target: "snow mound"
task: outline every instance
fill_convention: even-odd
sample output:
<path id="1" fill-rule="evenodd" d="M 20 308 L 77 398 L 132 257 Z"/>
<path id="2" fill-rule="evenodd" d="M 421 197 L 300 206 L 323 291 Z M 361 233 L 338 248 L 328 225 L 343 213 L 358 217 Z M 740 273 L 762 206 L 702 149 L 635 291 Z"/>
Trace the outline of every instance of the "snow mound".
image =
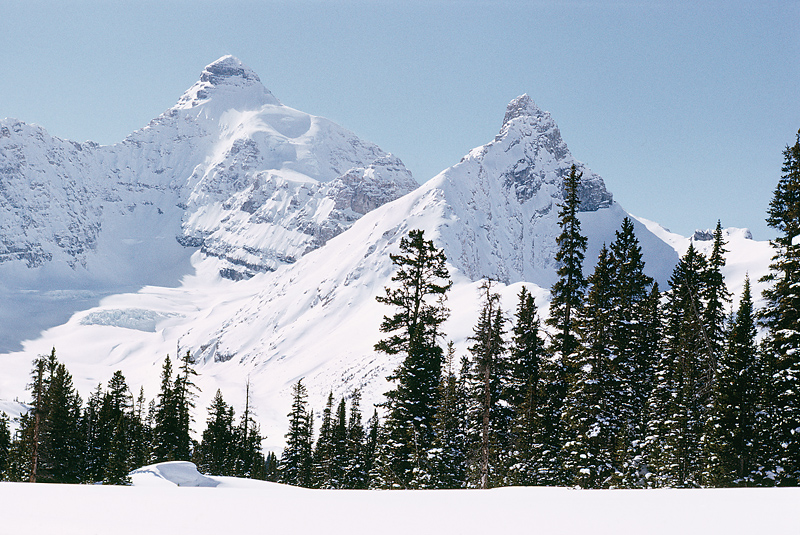
<path id="1" fill-rule="evenodd" d="M 134 470 L 130 475 L 134 486 L 161 486 L 172 485 L 182 487 L 218 487 L 219 482 L 200 473 L 195 464 L 187 461 L 172 461 L 150 465 Z"/>

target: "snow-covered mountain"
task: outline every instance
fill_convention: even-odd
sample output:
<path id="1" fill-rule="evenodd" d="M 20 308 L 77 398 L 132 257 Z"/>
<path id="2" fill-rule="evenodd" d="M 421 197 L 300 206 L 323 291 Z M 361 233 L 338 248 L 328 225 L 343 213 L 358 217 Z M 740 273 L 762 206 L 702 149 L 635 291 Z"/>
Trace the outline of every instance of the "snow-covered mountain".
<path id="1" fill-rule="evenodd" d="M 236 280 L 294 261 L 346 229 L 363 214 L 414 189 L 418 185 L 399 159 L 326 119 L 285 107 L 262 85 L 257 75 L 235 58 L 228 55 L 207 66 L 196 83 L 180 97 L 177 104 L 120 143 L 110 146 L 66 141 L 51 136 L 42 128 L 6 118 L 0 124 L 0 298 L 25 306 L 16 296 L 22 290 L 41 305 L 56 301 L 48 297 L 90 298 L 138 288 L 147 284 L 174 285 L 192 269 L 187 259 L 198 247 L 207 256 L 219 257 L 221 275 Z M 36 334 L 3 314 L 13 333 Z M 0 339 L 0 349 L 15 345 L 8 331 Z M 49 319 L 34 323 L 34 329 L 47 327 Z"/>
<path id="2" fill-rule="evenodd" d="M 521 284 L 529 286 L 544 314 L 555 275 L 556 240 L 563 179 L 573 165 L 583 173 L 580 218 L 589 242 L 585 268 L 588 274 L 603 243 L 610 243 L 627 214 L 614 200 L 601 178 L 572 156 L 551 116 L 525 95 L 510 102 L 497 136 L 418 188 L 400 161 L 329 122 L 282 106 L 239 61 L 228 56 L 208 66 L 197 83 L 172 108 L 118 145 L 105 147 L 54 140 L 35 127 L 18 124 L 26 140 L 38 132 L 42 143 L 21 146 L 13 180 L 0 173 L 3 183 L 32 184 L 41 168 L 41 206 L 26 208 L 33 213 L 10 218 L 15 230 L 2 230 L 1 240 L 21 253 L 0 265 L 8 273 L 44 272 L 57 264 L 72 276 L 72 289 L 99 273 L 134 286 L 89 304 L 25 344 L 23 351 L 0 356 L 0 400 L 22 397 L 31 357 L 55 347 L 85 393 L 120 368 L 133 386 L 144 385 L 148 397 L 156 395 L 163 355 L 191 351 L 198 361 L 202 408 L 218 388 L 235 407 L 248 377 L 259 418 L 273 448 L 282 443 L 291 384 L 304 377 L 313 407 L 320 408 L 328 394 L 348 395 L 360 387 L 367 408 L 386 391 L 385 377 L 399 362 L 373 351 L 382 315 L 390 311 L 374 300 L 392 280 L 390 256 L 410 229 L 421 229 L 445 252 L 455 284 L 448 299 L 452 313 L 443 330 L 463 355 L 478 312 L 478 287 L 484 278 L 494 279 L 510 317 Z M 687 241 L 644 219 L 633 219 L 648 273 L 664 286 Z M 754 280 L 767 264 L 750 249 L 727 274 L 740 285 L 745 264 Z M 743 232 L 730 232 L 732 256 L 745 249 Z M 47 210 L 58 214 L 56 225 L 47 225 Z M 174 285 L 156 277 L 172 270 Z M 7 163 L 17 152 L 2 150 Z"/>

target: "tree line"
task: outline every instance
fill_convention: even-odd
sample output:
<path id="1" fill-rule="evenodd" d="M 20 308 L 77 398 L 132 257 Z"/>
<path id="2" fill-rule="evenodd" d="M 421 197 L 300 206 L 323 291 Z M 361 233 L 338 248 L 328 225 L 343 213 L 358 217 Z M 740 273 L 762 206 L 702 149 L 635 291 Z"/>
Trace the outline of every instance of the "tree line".
<path id="1" fill-rule="evenodd" d="M 457 363 L 452 344 L 444 345 L 440 327 L 447 317 L 446 295 L 451 285 L 443 253 L 417 229 L 400 241 L 400 253 L 390 257 L 396 268 L 393 283 L 378 300 L 395 309 L 380 325 L 386 336 L 374 349 L 404 358 L 390 378 L 394 386 L 383 405 L 385 421 L 372 427 L 369 488 L 485 488 L 502 485 L 565 485 L 593 488 L 792 486 L 800 484 L 800 197 L 800 131 L 795 144 L 785 149 L 783 172 L 770 204 L 767 223 L 778 232 L 761 312 L 754 309 L 749 277 L 736 305 L 722 277 L 726 251 L 721 226 L 718 222 L 710 255 L 706 257 L 691 244 L 674 269 L 665 292 L 645 273 L 641 250 L 631 221 L 625 218 L 612 243 L 602 247 L 592 274 L 584 279 L 583 264 L 587 243 L 578 219 L 581 174 L 573 167 L 564 183 L 564 201 L 559 210 L 558 279 L 552 288 L 547 330 L 541 324 L 533 298 L 525 287 L 520 291 L 513 319 L 506 317 L 491 280 L 481 286 L 482 306 L 468 353 Z M 313 417 L 304 409 L 303 386 L 298 382 L 287 448 L 278 466 L 288 484 L 314 485 L 313 470 L 316 460 L 311 448 Z"/>
<path id="2" fill-rule="evenodd" d="M 197 375 L 189 352 L 177 360 L 175 372 L 168 355 L 164 361 L 159 395 L 148 403 L 141 388 L 135 400 L 121 371 L 114 372 L 105 389 L 99 384 L 84 404 L 73 385 L 72 377 L 64 364 L 59 362 L 54 348 L 51 353 L 34 359 L 28 390 L 32 397 L 28 410 L 19 417 L 16 431 L 12 436 L 7 415 L 0 413 L 0 480 L 61 483 L 87 483 L 128 484 L 131 470 L 153 463 L 177 460 L 192 460 L 206 473 L 265 479 L 274 474 L 275 458 L 272 454 L 265 457 L 261 449 L 262 437 L 249 400 L 249 383 L 246 387 L 245 411 L 239 421 L 235 421 L 233 408 L 226 403 L 218 390 L 210 408 L 206 427 L 199 442 L 192 438 L 191 431 L 196 396 L 199 391 L 192 378 Z"/>

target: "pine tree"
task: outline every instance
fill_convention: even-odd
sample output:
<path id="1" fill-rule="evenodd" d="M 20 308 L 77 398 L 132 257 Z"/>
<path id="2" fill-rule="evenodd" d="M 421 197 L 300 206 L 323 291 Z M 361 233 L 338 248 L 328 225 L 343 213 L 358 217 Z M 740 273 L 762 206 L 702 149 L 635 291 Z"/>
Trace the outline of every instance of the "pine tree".
<path id="1" fill-rule="evenodd" d="M 640 447 L 645 436 L 645 406 L 650 394 L 658 337 L 653 338 L 652 328 L 658 329 L 658 292 L 651 294 L 653 279 L 644 273 L 644 262 L 641 248 L 635 235 L 633 221 L 626 217 L 609 248 L 612 273 L 610 279 L 611 317 L 610 356 L 617 379 L 617 384 L 607 405 L 614 408 L 617 429 L 615 459 L 617 474 L 614 485 L 626 487 L 642 487 L 643 452 Z"/>
<path id="2" fill-rule="evenodd" d="M 23 419 L 21 423 L 26 424 L 21 430 L 26 437 L 20 443 L 28 446 L 28 452 L 30 457 L 28 466 L 29 474 L 29 481 L 33 483 L 37 482 L 42 447 L 42 429 L 44 425 L 43 416 L 46 411 L 44 403 L 46 393 L 45 372 L 47 361 L 43 355 L 34 360 L 34 367 L 31 373 L 32 381 L 28 386 L 33 394 L 33 402 L 31 406 L 31 414 L 30 418 Z"/>
<path id="3" fill-rule="evenodd" d="M 655 419 L 651 412 L 654 407 L 651 403 L 656 382 L 658 365 L 662 347 L 661 293 L 657 282 L 654 282 L 647 297 L 642 304 L 642 337 L 640 341 L 640 348 L 635 358 L 635 371 L 629 382 L 635 405 L 634 420 L 630 428 L 631 438 L 629 442 L 621 486 L 627 488 L 645 488 L 654 485 L 650 480 L 653 475 L 649 462 L 649 443 L 648 430 L 651 417 Z"/>
<path id="4" fill-rule="evenodd" d="M 546 435 L 543 410 L 547 403 L 545 396 L 546 386 L 544 382 L 545 354 L 544 343 L 540 334 L 540 324 L 534 299 L 524 285 L 519 293 L 510 349 L 510 375 L 506 396 L 513 413 L 513 449 L 509 461 L 509 483 L 517 485 L 535 485 L 540 483 L 538 475 L 541 465 L 540 450 L 537 446 L 542 445 Z"/>
<path id="5" fill-rule="evenodd" d="M 92 409 L 97 415 L 93 424 L 95 432 L 92 441 L 93 452 L 92 471 L 93 481 L 107 481 L 109 466 L 112 456 L 112 449 L 116 448 L 115 452 L 117 465 L 113 468 L 115 474 L 111 477 L 118 482 L 122 476 L 117 477 L 117 472 L 127 474 L 129 466 L 130 453 L 128 449 L 129 429 L 132 424 L 132 400 L 124 377 L 120 371 L 115 371 L 109 381 L 106 392 L 99 395 L 101 400 L 98 407 Z"/>
<path id="6" fill-rule="evenodd" d="M 126 485 L 131 483 L 129 474 L 131 467 L 129 463 L 129 459 L 130 453 L 128 447 L 129 442 L 128 440 L 129 420 L 123 413 L 120 417 L 115 427 L 109 450 L 109 458 L 106 466 L 103 480 L 105 484 L 118 485 Z"/>
<path id="7" fill-rule="evenodd" d="M 566 397 L 562 414 L 564 439 L 564 461 L 565 469 L 573 483 L 584 488 L 603 488 L 612 486 L 614 478 L 621 478 L 621 469 L 619 445 L 623 442 L 627 422 L 621 410 L 628 401 L 627 393 L 623 389 L 617 356 L 612 353 L 612 341 L 614 322 L 612 278 L 614 274 L 613 260 L 605 244 L 600 252 L 596 267 L 588 280 L 589 288 L 583 308 L 577 315 L 582 344 L 575 359 L 575 372 Z"/>
<path id="8" fill-rule="evenodd" d="M 199 390 L 192 380 L 197 374 L 193 367 L 191 354 L 188 350 L 180 360 L 181 365 L 174 383 L 174 395 L 176 410 L 177 423 L 174 454 L 176 460 L 189 460 L 191 456 L 191 427 L 193 420 L 191 413 L 195 406 L 194 401 Z"/>
<path id="9" fill-rule="evenodd" d="M 172 378 L 172 367 L 170 359 L 167 354 L 162 370 L 161 387 L 153 418 L 154 422 L 153 429 L 153 456 L 155 462 L 178 460 L 178 438 L 180 431 L 180 427 L 178 411 L 178 403 Z"/>
<path id="10" fill-rule="evenodd" d="M 234 442 L 231 446 L 234 459 L 233 466 L 233 475 L 255 479 L 265 479 L 267 475 L 266 461 L 262 451 L 262 442 L 266 437 L 261 435 L 260 427 L 256 421 L 254 411 L 250 402 L 250 383 L 248 378 L 246 383 L 245 394 L 245 406 L 239 426 L 233 430 L 234 434 Z"/>
<path id="11" fill-rule="evenodd" d="M 368 461 L 366 457 L 366 433 L 362 421 L 362 416 L 360 408 L 361 394 L 357 389 L 351 396 L 349 419 L 347 426 L 346 461 L 342 468 L 344 477 L 342 487 L 348 489 L 368 489 Z"/>
<path id="12" fill-rule="evenodd" d="M 387 417 L 384 427 L 386 442 L 381 450 L 384 457 L 382 464 L 387 485 L 408 488 L 428 486 L 431 476 L 428 456 L 436 438 L 434 431 L 443 353 L 438 343 L 441 323 L 448 317 L 448 311 L 444 303 L 447 291 L 451 286 L 444 253 L 435 247 L 432 241 L 425 240 L 422 230 L 412 230 L 407 237 L 400 240 L 401 253 L 389 255 L 398 270 L 392 278 L 400 287 L 385 289 L 385 296 L 377 296 L 379 302 L 395 307 L 396 313 L 384 318 L 379 330 L 390 335 L 375 345 L 375 350 L 391 355 L 404 355 L 404 360 L 388 379 L 396 384 L 395 388 L 386 394 Z"/>
<path id="13" fill-rule="evenodd" d="M 314 450 L 313 457 L 313 487 L 318 488 L 327 489 L 334 488 L 333 459 L 334 454 L 333 435 L 333 394 L 331 390 L 329 394 L 326 405 L 323 411 L 319 434 Z"/>
<path id="14" fill-rule="evenodd" d="M 89 482 L 97 482 L 102 481 L 107 460 L 107 453 L 103 447 L 103 436 L 101 432 L 100 417 L 104 396 L 102 384 L 98 384 L 95 390 L 88 398 L 81 422 L 81 430 L 84 442 L 84 468 L 85 472 L 84 481 Z"/>
<path id="15" fill-rule="evenodd" d="M 304 487 L 311 486 L 312 451 L 313 429 L 313 413 L 309 414 L 307 407 L 307 391 L 301 379 L 292 387 L 292 407 L 289 415 L 289 428 L 286 435 L 286 445 L 280 460 L 278 468 L 279 472 L 279 481 L 286 484 Z"/>
<path id="16" fill-rule="evenodd" d="M 664 348 L 656 368 L 656 382 L 650 402 L 650 413 L 648 454 L 651 468 L 655 473 L 654 484 L 658 486 L 683 487 L 702 487 L 705 467 L 704 449 L 707 409 L 711 397 L 715 372 L 713 356 L 703 321 L 705 309 L 702 301 L 707 263 L 706 258 L 691 245 L 673 271 L 665 307 Z"/>
<path id="17" fill-rule="evenodd" d="M 344 397 L 339 402 L 336 412 L 335 417 L 332 423 L 332 453 L 331 457 L 332 477 L 332 488 L 340 489 L 344 487 L 344 468 L 348 463 L 348 445 L 346 403 Z"/>
<path id="18" fill-rule="evenodd" d="M 0 481 L 8 480 L 7 471 L 11 450 L 12 443 L 8 415 L 4 412 L 0 412 Z"/>
<path id="19" fill-rule="evenodd" d="M 40 471 L 48 475 L 39 480 L 62 483 L 79 483 L 83 477 L 83 457 L 84 445 L 80 431 L 81 409 L 82 402 L 73 385 L 71 375 L 62 363 L 55 363 L 55 368 L 51 370 L 46 398 L 46 424 L 41 435 L 43 445 L 47 455 L 40 459 Z M 54 351 L 51 357 L 55 357 Z"/>
<path id="20" fill-rule="evenodd" d="M 731 328 L 726 347 L 719 362 L 717 397 L 714 401 L 709 421 L 709 457 L 711 486 L 724 487 L 736 485 L 753 485 L 754 479 L 757 440 L 756 433 L 756 415 L 759 409 L 759 373 L 756 349 L 756 330 L 749 278 L 746 278 L 740 304 Z"/>
<path id="21" fill-rule="evenodd" d="M 379 451 L 381 447 L 382 439 L 382 433 L 380 421 L 376 408 L 367 423 L 365 431 L 366 436 L 364 452 L 365 465 L 364 469 L 368 477 L 368 489 L 388 488 L 388 481 L 382 477 L 385 471 L 381 463 L 380 455 Z"/>
<path id="22" fill-rule="evenodd" d="M 270 451 L 267 455 L 265 461 L 265 475 L 264 480 L 272 482 L 278 482 L 278 461 L 276 456 L 274 452 Z"/>
<path id="23" fill-rule="evenodd" d="M 466 441 L 466 402 L 467 394 L 464 376 L 458 377 L 453 369 L 453 362 L 455 358 L 455 351 L 453 343 L 449 342 L 447 348 L 443 370 L 443 376 L 440 382 L 440 403 L 437 411 L 436 430 L 436 445 L 433 456 L 434 488 L 461 488 L 465 484 L 467 472 L 467 459 L 469 454 Z"/>
<path id="24" fill-rule="evenodd" d="M 49 356 L 41 356 L 35 359 L 31 376 L 33 380 L 29 386 L 33 396 L 31 411 L 20 418 L 20 436 L 12 450 L 14 479 L 36 482 L 59 482 L 76 483 L 81 481 L 83 470 L 82 464 L 83 438 L 80 430 L 81 408 L 82 403 L 72 384 L 72 378 L 64 365 L 58 362 L 54 348 Z"/>
<path id="25" fill-rule="evenodd" d="M 727 288 L 722 273 L 722 269 L 726 264 L 725 254 L 726 250 L 720 221 L 718 221 L 714 233 L 714 242 L 711 254 L 708 261 L 703 299 L 706 304 L 703 321 L 709 342 L 714 355 L 721 355 L 724 350 L 726 339 L 725 325 L 726 321 L 726 315 L 725 311 L 731 299 L 730 293 Z"/>
<path id="26" fill-rule="evenodd" d="M 764 366 L 772 373 L 772 382 L 766 390 L 769 396 L 765 402 L 770 408 L 772 415 L 771 443 L 772 457 L 766 469 L 772 472 L 778 485 L 800 485 L 800 435 L 797 431 L 797 423 L 800 419 L 800 240 L 800 149 L 800 130 L 794 145 L 784 150 L 783 173 L 773 194 L 767 220 L 769 226 L 780 233 L 771 243 L 775 250 L 769 273 L 764 279 L 770 286 L 762 293 L 767 304 L 761 314 L 761 322 L 768 330 L 765 342 Z"/>
<path id="27" fill-rule="evenodd" d="M 575 323 L 575 315 L 582 305 L 583 295 L 586 283 L 582 270 L 582 266 L 588 241 L 586 237 L 581 235 L 580 221 L 577 216 L 580 204 L 578 194 L 582 173 L 578 173 L 574 164 L 564 184 L 564 204 L 560 206 L 559 217 L 559 225 L 562 231 L 555 241 L 559 248 L 555 257 L 558 267 L 557 271 L 558 279 L 551 291 L 550 315 L 546 323 L 556 330 L 553 345 L 553 353 L 570 369 L 570 360 L 579 346 Z"/>
<path id="28" fill-rule="evenodd" d="M 129 432 L 129 442 L 130 464 L 131 468 L 138 468 L 146 465 L 150 463 L 152 431 L 146 421 L 147 417 L 145 413 L 145 408 L 146 400 L 143 387 L 140 387 L 140 391 L 135 404 L 135 409 L 131 416 L 131 420 Z"/>
<path id="29" fill-rule="evenodd" d="M 480 288 L 484 298 L 484 302 L 477 325 L 473 328 L 473 336 L 469 339 L 475 343 L 468 349 L 473 357 L 471 395 L 475 403 L 474 427 L 471 431 L 476 463 L 476 485 L 485 489 L 504 482 L 505 473 L 501 461 L 509 452 L 511 448 L 510 440 L 511 412 L 504 396 L 507 391 L 509 367 L 506 357 L 506 345 L 503 338 L 505 321 L 500 305 L 500 295 L 492 291 L 491 281 L 485 281 Z"/>
<path id="30" fill-rule="evenodd" d="M 545 415 L 542 424 L 548 429 L 549 435 L 543 443 L 533 445 L 539 452 L 539 478 L 548 484 L 566 484 L 561 468 L 561 451 L 563 443 L 563 431 L 560 424 L 564 398 L 576 372 L 576 355 L 579 345 L 576 316 L 582 305 L 586 281 L 583 274 L 582 266 L 588 241 L 582 234 L 578 212 L 580 207 L 579 190 L 582 176 L 573 165 L 564 182 L 564 203 L 560 205 L 559 222 L 561 233 L 556 240 L 558 248 L 555 258 L 558 266 L 557 271 L 558 279 L 551 289 L 550 313 L 546 323 L 556 331 L 548 350 L 553 357 L 553 361 L 548 367 Z"/>
<path id="31" fill-rule="evenodd" d="M 30 411 L 20 414 L 16 420 L 18 427 L 15 433 L 13 433 L 9 455 L 5 471 L 5 480 L 16 482 L 30 481 L 32 455 L 31 457 L 32 441 L 33 435 L 31 431 L 33 417 Z"/>
<path id="32" fill-rule="evenodd" d="M 208 410 L 208 417 L 205 430 L 202 435 L 202 439 L 196 455 L 196 464 L 202 473 L 215 475 L 226 476 L 234 475 L 236 437 L 234 429 L 234 409 L 225 402 L 219 389 L 217 391 Z"/>

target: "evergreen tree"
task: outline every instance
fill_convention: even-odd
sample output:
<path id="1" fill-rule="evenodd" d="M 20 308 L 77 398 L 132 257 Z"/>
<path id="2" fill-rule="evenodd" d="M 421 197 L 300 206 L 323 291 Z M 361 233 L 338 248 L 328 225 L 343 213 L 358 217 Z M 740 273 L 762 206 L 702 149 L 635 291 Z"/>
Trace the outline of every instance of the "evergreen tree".
<path id="1" fill-rule="evenodd" d="M 650 402 L 650 412 L 648 453 L 651 468 L 655 473 L 654 483 L 658 486 L 683 487 L 702 487 L 705 467 L 704 449 L 707 411 L 706 407 L 710 403 L 715 372 L 713 355 L 703 322 L 705 309 L 702 301 L 707 263 L 706 258 L 691 245 L 673 271 L 665 307 L 664 348 L 656 368 L 656 382 Z"/>
<path id="2" fill-rule="evenodd" d="M 45 424 L 41 434 L 42 450 L 47 453 L 40 458 L 40 481 L 64 483 L 79 483 L 83 477 L 83 466 L 82 462 L 84 447 L 80 430 L 81 410 L 82 401 L 73 385 L 71 375 L 63 364 L 52 361 L 45 403 Z M 55 350 L 50 356 L 55 360 Z"/>
<path id="3" fill-rule="evenodd" d="M 726 264 L 725 256 L 726 250 L 720 221 L 718 221 L 714 233 L 714 241 L 705 276 L 705 291 L 702 297 L 705 304 L 705 311 L 703 321 L 711 349 L 715 356 L 721 356 L 724 351 L 726 339 L 726 315 L 725 311 L 731 299 L 730 293 L 727 288 L 721 270 Z"/>
<path id="4" fill-rule="evenodd" d="M 129 444 L 130 466 L 133 469 L 147 465 L 150 461 L 151 439 L 151 430 L 146 420 L 145 408 L 146 400 L 143 387 L 140 387 L 140 391 L 135 404 L 135 408 L 131 418 L 129 433 Z"/>
<path id="5" fill-rule="evenodd" d="M 5 412 L 0 412 L 0 481 L 8 480 L 7 471 L 12 444 L 9 423 L 9 418 Z"/>
<path id="6" fill-rule="evenodd" d="M 195 406 L 194 401 L 199 390 L 192 380 L 197 374 L 193 367 L 191 354 L 188 350 L 180 360 L 180 369 L 174 383 L 174 396 L 176 412 L 176 430 L 174 455 L 176 460 L 191 460 L 191 427 L 193 420 L 191 413 Z"/>
<path id="7" fill-rule="evenodd" d="M 267 455 L 265 461 L 265 475 L 264 480 L 272 482 L 278 482 L 278 461 L 276 456 L 274 452 L 270 451 Z"/>
<path id="8" fill-rule="evenodd" d="M 239 477 L 245 477 L 253 479 L 265 479 L 267 475 L 266 460 L 262 451 L 262 442 L 266 437 L 261 435 L 260 427 L 255 418 L 255 414 L 250 402 L 250 384 L 248 379 L 245 390 L 246 394 L 245 407 L 240 424 L 234 431 L 234 442 L 232 449 L 235 457 L 233 474 Z"/>
<path id="9" fill-rule="evenodd" d="M 46 412 L 44 403 L 46 394 L 46 380 L 45 371 L 47 364 L 46 357 L 40 356 L 34 360 L 34 367 L 31 373 L 32 382 L 28 386 L 32 393 L 33 401 L 31 405 L 30 418 L 21 419 L 22 432 L 25 437 L 19 444 L 27 446 L 26 452 L 29 456 L 28 471 L 29 481 L 33 483 L 37 482 L 42 447 L 42 429 L 45 424 L 43 417 Z"/>
<path id="10" fill-rule="evenodd" d="M 657 370 L 662 344 L 661 294 L 657 282 L 654 282 L 647 297 L 642 304 L 642 335 L 639 352 L 634 359 L 635 364 L 634 375 L 629 381 L 634 402 L 634 420 L 630 428 L 631 437 L 624 466 L 624 473 L 621 486 L 627 488 L 643 488 L 651 486 L 652 469 L 648 464 L 648 452 L 649 444 L 648 431 L 652 407 L 650 403 L 653 398 L 653 390 L 656 384 Z"/>
<path id="11" fill-rule="evenodd" d="M 471 396 L 474 401 L 474 427 L 472 431 L 476 465 L 476 485 L 484 489 L 503 482 L 505 475 L 501 460 L 510 452 L 510 439 L 511 413 L 503 395 L 508 391 L 506 387 L 509 366 L 506 357 L 506 345 L 503 339 L 505 319 L 500 308 L 500 295 L 492 291 L 491 281 L 485 281 L 481 286 L 484 302 L 477 325 L 473 328 L 473 336 L 469 339 L 475 343 L 468 349 L 474 358 L 471 368 L 474 372 L 471 383 Z"/>
<path id="12" fill-rule="evenodd" d="M 643 453 L 641 445 L 645 435 L 645 408 L 652 386 L 653 368 L 658 344 L 658 292 L 650 294 L 654 280 L 645 274 L 642 253 L 631 219 L 626 217 L 609 248 L 612 273 L 610 279 L 610 355 L 617 383 L 615 389 L 609 394 L 608 407 L 614 407 L 614 419 L 617 425 L 615 462 L 616 466 L 615 486 L 632 487 L 642 486 Z"/>
<path id="13" fill-rule="evenodd" d="M 466 482 L 468 454 L 466 436 L 466 426 L 467 390 L 465 386 L 465 376 L 458 377 L 453 369 L 453 363 L 455 356 L 455 351 L 453 343 L 449 341 L 443 369 L 443 376 L 440 382 L 440 402 L 437 412 L 436 435 L 436 447 L 434 451 L 433 460 L 436 488 L 462 488 Z"/>
<path id="14" fill-rule="evenodd" d="M 364 452 L 365 466 L 364 470 L 368 475 L 368 488 L 372 489 L 383 488 L 387 488 L 387 482 L 383 477 L 382 466 L 380 465 L 379 452 L 382 436 L 380 421 L 376 408 L 367 423 L 365 431 L 366 437 Z"/>
<path id="15" fill-rule="evenodd" d="M 108 461 L 106 465 L 104 476 L 104 483 L 114 485 L 126 485 L 131 483 L 129 474 L 131 467 L 129 463 L 128 435 L 129 425 L 129 420 L 125 415 L 121 415 L 114 429 L 114 433 L 110 444 Z"/>
<path id="16" fill-rule="evenodd" d="M 288 415 L 289 419 L 289 428 L 286 435 L 286 445 L 280 460 L 278 468 L 279 472 L 279 481 L 286 484 L 304 487 L 311 486 L 312 451 L 313 431 L 313 413 L 309 414 L 307 407 L 307 391 L 301 379 L 292 387 L 292 395 L 293 399 L 291 411 Z"/>
<path id="17" fill-rule="evenodd" d="M 749 278 L 746 278 L 741 301 L 728 337 L 726 350 L 721 355 L 718 373 L 718 390 L 709 420 L 709 459 L 710 485 L 717 487 L 725 487 L 735 485 L 753 485 L 754 477 L 757 439 L 756 434 L 756 414 L 759 409 L 759 372 L 756 351 L 756 330 Z"/>
<path id="18" fill-rule="evenodd" d="M 366 433 L 362 421 L 362 416 L 360 408 L 361 394 L 357 389 L 351 397 L 349 419 L 347 427 L 346 460 L 342 467 L 343 475 L 343 483 L 342 488 L 351 489 L 364 489 L 368 488 L 369 477 L 366 447 Z"/>
<path id="19" fill-rule="evenodd" d="M 546 323 L 555 329 L 553 352 L 571 372 L 570 360 L 579 346 L 575 322 L 575 314 L 581 307 L 586 283 L 582 270 L 582 266 L 588 241 L 586 237 L 581 235 L 581 228 L 578 214 L 580 203 L 578 193 L 582 176 L 573 165 L 564 185 L 564 204 L 560 206 L 559 217 L 560 234 L 556 239 L 558 250 L 555 257 L 558 267 L 557 271 L 558 279 L 551 291 L 550 315 Z"/>
<path id="20" fill-rule="evenodd" d="M 112 479 L 120 484 L 124 483 L 124 477 L 129 470 L 130 452 L 128 448 L 129 431 L 133 424 L 132 401 L 125 379 L 121 371 L 115 371 L 109 381 L 106 392 L 100 395 L 101 400 L 94 425 L 95 431 L 92 441 L 95 457 L 92 463 L 94 481 L 108 481 L 109 464 L 112 460 L 112 448 L 114 451 L 114 460 L 116 464 L 112 469 Z"/>
<path id="21" fill-rule="evenodd" d="M 153 416 L 154 423 L 153 428 L 153 456 L 155 462 L 178 460 L 178 438 L 180 434 L 180 425 L 178 411 L 178 402 L 172 377 L 172 367 L 170 359 L 167 354 L 162 370 L 160 392 Z"/>
<path id="22" fill-rule="evenodd" d="M 81 400 L 73 386 L 71 376 L 64 365 L 58 362 L 54 348 L 49 356 L 41 356 L 35 359 L 33 364 L 31 389 L 33 400 L 29 413 L 20 417 L 19 437 L 12 446 L 10 471 L 14 480 L 25 480 L 33 482 L 59 482 L 76 483 L 82 481 L 82 455 L 84 448 L 83 438 L 80 430 Z"/>
<path id="23" fill-rule="evenodd" d="M 773 472 L 777 485 L 800 485 L 800 435 L 797 431 L 797 423 L 800 419 L 800 240 L 800 149 L 800 130 L 794 145 L 784 150 L 783 173 L 773 194 L 766 223 L 780 234 L 771 242 L 775 250 L 769 273 L 764 279 L 770 285 L 763 293 L 766 305 L 761 315 L 761 322 L 767 329 L 765 344 L 764 366 L 772 373 L 772 380 L 766 391 L 769 396 L 765 401 L 771 415 L 772 458 L 765 469 Z"/>
<path id="24" fill-rule="evenodd" d="M 201 473 L 225 476 L 234 475 L 236 437 L 234 429 L 234 409 L 225 402 L 219 389 L 217 391 L 208 410 L 208 418 L 196 456 L 196 463 Z"/>
<path id="25" fill-rule="evenodd" d="M 596 268 L 588 279 L 589 289 L 584 305 L 578 315 L 578 321 L 582 344 L 576 355 L 574 379 L 569 385 L 562 415 L 564 438 L 564 461 L 565 469 L 573 483 L 584 488 L 605 488 L 613 485 L 613 480 L 621 477 L 621 470 L 619 445 L 623 443 L 627 423 L 621 410 L 628 401 L 629 396 L 624 392 L 617 357 L 612 352 L 614 294 L 612 284 L 614 273 L 613 259 L 604 244 L 600 252 Z"/>
<path id="26" fill-rule="evenodd" d="M 576 370 L 576 355 L 579 345 L 576 316 L 582 305 L 586 281 L 583 274 L 582 266 L 588 241 L 581 233 L 581 226 L 578 216 L 580 201 L 578 193 L 582 176 L 573 165 L 564 182 L 564 203 L 560 205 L 559 222 L 561 233 L 556 239 L 558 250 L 555 257 L 558 266 L 557 271 L 558 279 L 551 289 L 550 313 L 546 322 L 555 332 L 548 350 L 554 359 L 548 367 L 546 376 L 547 388 L 545 395 L 547 400 L 542 423 L 549 431 L 549 436 L 541 443 L 533 445 L 537 450 L 539 479 L 548 484 L 561 484 L 566 482 L 561 469 L 562 430 L 560 425 L 564 399 Z"/>
<path id="27" fill-rule="evenodd" d="M 539 470 L 542 466 L 540 455 L 547 456 L 546 452 L 541 452 L 541 447 L 548 438 L 543 409 L 547 404 L 545 397 L 546 386 L 544 382 L 545 355 L 544 344 L 540 334 L 540 324 L 534 299 L 524 285 L 519 293 L 510 349 L 510 375 L 506 397 L 513 411 L 513 450 L 510 458 L 509 483 L 519 485 L 535 485 L 540 483 Z"/>
<path id="28" fill-rule="evenodd" d="M 389 378 L 397 386 L 386 394 L 387 417 L 384 430 L 386 442 L 382 451 L 383 456 L 384 478 L 388 485 L 406 488 L 426 487 L 431 479 L 429 453 L 434 446 L 435 436 L 434 431 L 443 353 L 438 343 L 441 323 L 447 318 L 448 311 L 444 303 L 447 291 L 451 286 L 444 253 L 435 247 L 432 241 L 425 240 L 422 230 L 412 230 L 407 237 L 400 240 L 400 254 L 390 254 L 392 262 L 398 268 L 391 280 L 399 284 L 398 288 L 385 288 L 385 296 L 376 297 L 379 302 L 395 307 L 396 311 L 393 315 L 384 317 L 379 330 L 390 335 L 374 346 L 376 350 L 391 355 L 404 355 L 404 360 Z"/>
<path id="29" fill-rule="evenodd" d="M 334 476 L 333 459 L 334 455 L 333 432 L 333 394 L 331 390 L 328 397 L 327 402 L 322 414 L 322 419 L 318 438 L 314 449 L 313 458 L 313 487 L 318 488 L 327 489 L 334 488 Z"/>
<path id="30" fill-rule="evenodd" d="M 104 436 L 101 432 L 100 417 L 104 396 L 102 385 L 98 384 L 95 390 L 88 398 L 81 423 L 81 427 L 84 443 L 84 468 L 85 472 L 84 481 L 89 482 L 98 482 L 103 480 L 107 458 L 107 451 L 104 450 L 103 441 Z"/>

